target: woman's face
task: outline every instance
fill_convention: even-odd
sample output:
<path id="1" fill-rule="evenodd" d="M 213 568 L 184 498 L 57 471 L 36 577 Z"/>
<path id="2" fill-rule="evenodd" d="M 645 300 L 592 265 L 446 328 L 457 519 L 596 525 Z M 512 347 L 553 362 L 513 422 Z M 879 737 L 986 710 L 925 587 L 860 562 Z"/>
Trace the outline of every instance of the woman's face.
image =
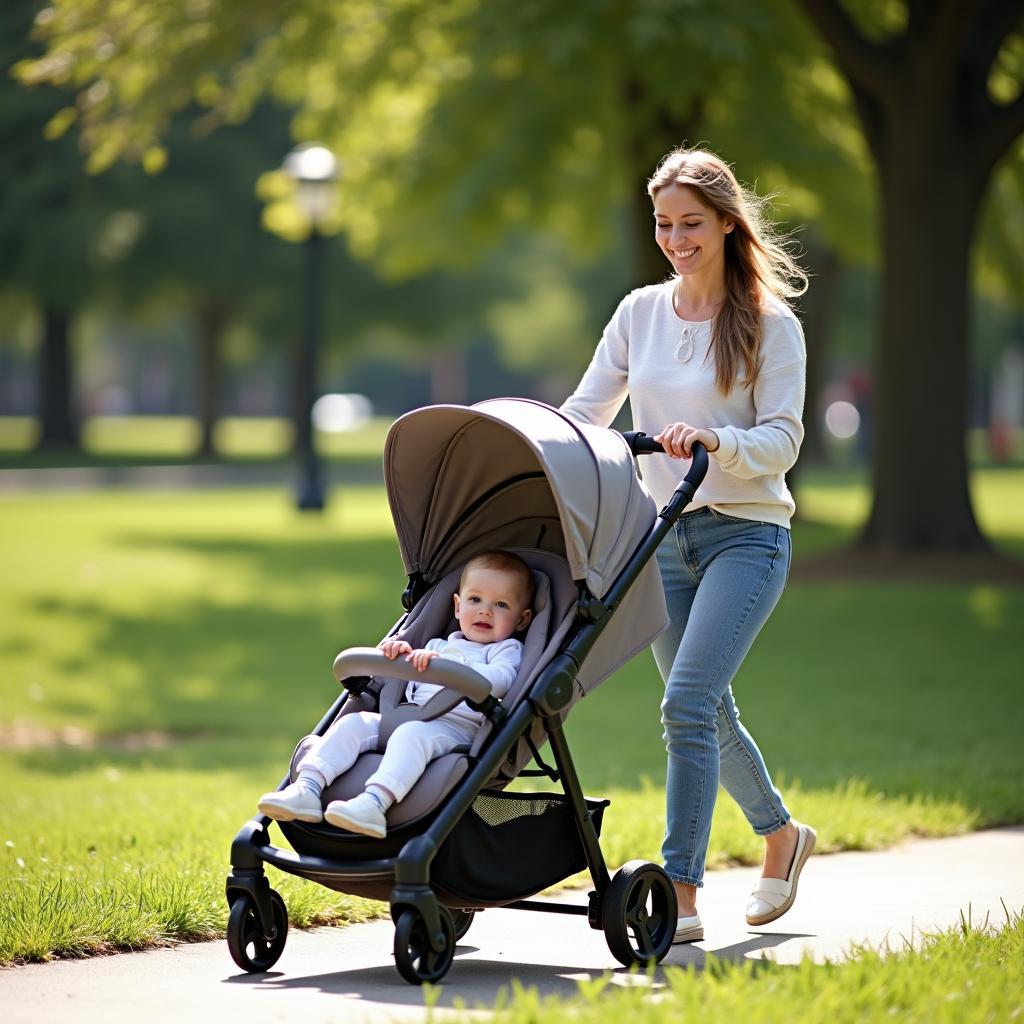
<path id="1" fill-rule="evenodd" d="M 657 243 L 677 273 L 682 276 L 724 273 L 724 255 L 725 235 L 733 231 L 735 225 L 731 219 L 722 217 L 711 207 L 705 204 L 697 191 L 689 186 L 672 183 L 660 189 L 653 198 Z"/>

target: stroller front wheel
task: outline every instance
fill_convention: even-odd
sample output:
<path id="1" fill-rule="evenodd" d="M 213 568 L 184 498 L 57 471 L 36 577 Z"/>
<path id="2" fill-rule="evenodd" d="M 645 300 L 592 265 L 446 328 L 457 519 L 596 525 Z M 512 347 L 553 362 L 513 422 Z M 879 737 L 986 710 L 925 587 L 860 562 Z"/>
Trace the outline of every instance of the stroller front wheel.
<path id="1" fill-rule="evenodd" d="M 670 949 L 675 930 L 677 907 L 674 889 L 668 876 L 660 866 L 645 861 L 632 861 L 623 866 L 615 875 L 605 893 L 602 910 L 602 926 L 610 950 L 617 960 L 626 967 L 636 964 L 645 966 L 660 962 Z"/>
<path id="2" fill-rule="evenodd" d="M 237 966 L 250 973 L 259 973 L 269 970 L 281 956 L 287 939 L 288 925 L 287 910 L 283 899 L 274 889 L 269 894 L 272 906 L 275 931 L 273 938 L 267 940 L 263 933 L 253 897 L 247 893 L 239 896 L 231 905 L 227 929 L 227 938 L 230 954 Z"/>
<path id="3" fill-rule="evenodd" d="M 440 951 L 435 951 L 429 942 L 426 923 L 420 913 L 410 907 L 401 912 L 396 922 L 394 944 L 394 955 L 397 969 L 403 978 L 412 984 L 434 983 L 440 980 L 448 971 L 453 961 L 456 938 L 455 927 L 450 914 L 444 906 L 438 906 L 440 921 L 444 936 L 444 948 Z"/>

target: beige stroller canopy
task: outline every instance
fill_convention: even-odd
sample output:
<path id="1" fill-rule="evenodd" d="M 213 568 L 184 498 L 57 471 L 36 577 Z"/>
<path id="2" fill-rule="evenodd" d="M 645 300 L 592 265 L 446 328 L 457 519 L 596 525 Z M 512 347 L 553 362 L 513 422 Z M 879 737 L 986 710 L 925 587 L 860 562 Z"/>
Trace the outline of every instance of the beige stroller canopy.
<path id="1" fill-rule="evenodd" d="M 390 429 L 384 451 L 384 473 L 391 510 L 406 570 L 432 584 L 482 550 L 497 547 L 548 551 L 564 556 L 574 580 L 585 583 L 592 596 L 602 598 L 651 529 L 657 513 L 654 501 L 637 476 L 635 460 L 625 440 L 615 431 L 576 422 L 549 406 L 530 400 L 494 399 L 471 406 L 437 405 L 416 410 L 399 418 Z M 588 660 L 581 689 L 587 690 L 654 639 L 668 623 L 657 566 L 652 558 L 638 576 Z"/>
<path id="2" fill-rule="evenodd" d="M 576 422 L 551 407 L 529 400 L 497 399 L 467 407 L 442 405 L 423 408 L 402 416 L 391 427 L 383 453 L 387 491 L 407 572 L 419 572 L 431 583 L 480 549 L 479 538 L 493 533 L 503 535 L 496 547 L 528 546 L 551 549 L 546 531 L 556 524 L 563 539 L 561 547 L 575 580 L 585 581 L 594 596 L 601 597 L 650 528 L 656 513 L 653 500 L 637 478 L 634 459 L 624 439 L 617 432 Z M 541 539 L 541 543 L 517 544 L 504 535 L 509 529 L 527 541 Z"/>

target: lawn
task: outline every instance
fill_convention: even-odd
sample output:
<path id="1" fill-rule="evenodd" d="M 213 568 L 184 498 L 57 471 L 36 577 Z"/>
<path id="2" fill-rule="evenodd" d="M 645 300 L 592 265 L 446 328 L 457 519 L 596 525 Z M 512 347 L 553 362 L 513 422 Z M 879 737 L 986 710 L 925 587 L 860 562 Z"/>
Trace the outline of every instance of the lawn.
<path id="1" fill-rule="evenodd" d="M 6 497 L 0 501 L 0 764 L 8 789 L 0 808 L 0 962 L 219 935 L 227 915 L 222 892 L 230 841 L 261 792 L 277 783 L 295 740 L 314 724 L 337 690 L 329 667 L 337 649 L 378 639 L 397 616 L 404 579 L 382 488 L 354 486 L 337 491 L 323 517 L 300 517 L 284 492 L 110 493 Z M 782 782 L 794 814 L 815 823 L 824 850 L 882 847 L 910 833 L 937 835 L 1024 819 L 1019 686 L 1024 589 L 1005 585 L 794 582 L 735 683 L 739 704 Z M 569 735 L 586 789 L 614 800 L 605 821 L 604 848 L 610 862 L 657 856 L 663 824 L 660 786 L 665 776 L 657 710 L 661 688 L 649 656 L 644 655 L 578 706 L 570 720 Z M 807 479 L 800 501 L 811 518 L 795 527 L 796 551 L 817 551 L 850 533 L 865 505 L 859 481 L 842 475 Z M 982 521 L 1011 551 L 1024 552 L 1024 470 L 977 473 L 974 489 Z M 296 923 L 358 919 L 382 908 L 275 874 Z M 729 800 L 721 800 L 712 837 L 713 863 L 754 862 L 760 850 Z"/>
<path id="2" fill-rule="evenodd" d="M 703 971 L 668 966 L 664 971 L 664 982 L 656 983 L 654 997 L 644 984 L 614 984 L 610 974 L 579 984 L 579 994 L 572 998 L 546 997 L 513 985 L 512 996 L 497 1007 L 491 1019 L 496 1024 L 605 1024 L 612 1021 L 628 1021 L 632 1024 L 676 1024 L 680 1021 L 742 1020 L 747 1024 L 788 1024 L 795 1020 L 841 1024 L 872 1024 L 897 1020 L 914 1024 L 954 1024 L 1019 1020 L 1024 1010 L 1024 917 L 1008 915 L 1001 930 L 964 920 L 961 927 L 926 938 L 920 950 L 893 950 L 889 956 L 869 949 L 839 964 L 820 966 L 808 958 L 794 968 L 760 960 L 736 963 L 711 957 Z M 466 1012 L 458 1020 L 479 1020 L 479 1015 Z"/>

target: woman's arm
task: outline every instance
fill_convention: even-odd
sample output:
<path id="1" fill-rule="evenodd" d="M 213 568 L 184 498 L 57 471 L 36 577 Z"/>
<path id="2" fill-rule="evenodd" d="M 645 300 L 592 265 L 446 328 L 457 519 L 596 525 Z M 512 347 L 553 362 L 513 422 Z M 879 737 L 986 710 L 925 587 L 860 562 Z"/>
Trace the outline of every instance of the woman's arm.
<path id="1" fill-rule="evenodd" d="M 628 295 L 619 306 L 606 328 L 589 365 L 575 391 L 560 407 L 561 412 L 577 420 L 606 427 L 611 424 L 626 398 L 628 366 Z"/>
<path id="2" fill-rule="evenodd" d="M 733 426 L 715 427 L 721 445 L 714 455 L 723 471 L 744 479 L 787 472 L 795 464 L 804 435 L 802 420 L 806 382 L 806 352 L 802 330 L 796 316 L 788 315 L 767 318 L 764 348 L 764 363 L 753 387 L 754 427 L 744 429 Z"/>

